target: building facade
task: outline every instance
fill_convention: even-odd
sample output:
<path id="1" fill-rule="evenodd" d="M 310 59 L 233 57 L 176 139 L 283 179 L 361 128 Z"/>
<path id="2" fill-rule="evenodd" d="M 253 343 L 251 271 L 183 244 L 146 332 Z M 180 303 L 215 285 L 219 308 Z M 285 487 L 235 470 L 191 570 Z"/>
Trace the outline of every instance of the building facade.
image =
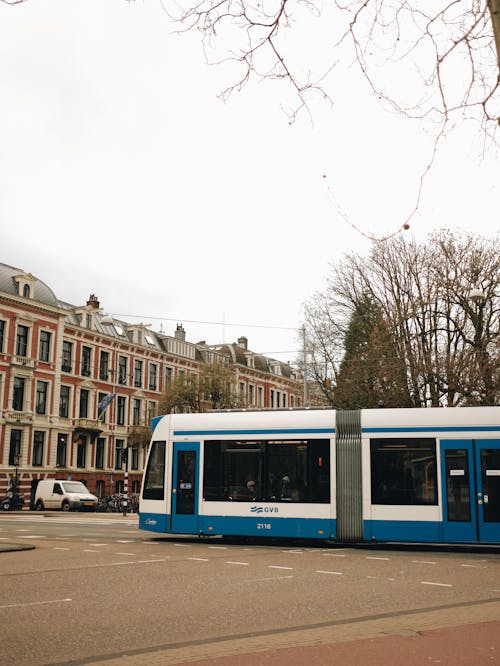
<path id="1" fill-rule="evenodd" d="M 292 366 L 249 351 L 246 337 L 239 338 L 237 343 L 212 346 L 186 341 L 184 327 L 180 323 L 172 336 L 157 332 L 142 324 L 132 324 L 105 316 L 96 295 L 91 295 L 84 306 L 76 306 L 61 302 L 46 284 L 31 274 L 0 263 L 0 496 L 4 495 L 16 479 L 25 498 L 30 498 L 38 480 L 45 478 L 70 478 L 84 481 L 90 491 L 101 497 L 123 492 L 126 475 L 129 493 L 139 493 L 150 434 L 151 420 L 157 412 L 161 396 L 171 381 L 180 376 L 198 375 L 203 363 L 223 362 L 232 371 L 240 405 L 251 408 L 288 408 L 302 406 L 302 381 Z"/>

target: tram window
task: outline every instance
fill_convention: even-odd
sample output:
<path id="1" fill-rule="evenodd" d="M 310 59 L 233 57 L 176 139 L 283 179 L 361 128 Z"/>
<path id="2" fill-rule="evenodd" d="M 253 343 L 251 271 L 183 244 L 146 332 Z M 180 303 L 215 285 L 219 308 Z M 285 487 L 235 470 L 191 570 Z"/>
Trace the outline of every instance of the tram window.
<path id="1" fill-rule="evenodd" d="M 371 439 L 371 498 L 372 504 L 393 505 L 437 505 L 436 454 L 436 446 L 435 439 Z"/>
<path id="2" fill-rule="evenodd" d="M 295 502 L 313 502 L 328 503 L 330 499 L 330 477 L 329 440 L 274 440 L 270 441 L 206 441 L 204 449 L 204 472 L 203 495 L 205 500 Z"/>
<path id="3" fill-rule="evenodd" d="M 143 499 L 151 499 L 160 500 L 164 499 L 165 467 L 165 441 L 154 441 L 152 446 L 145 475 L 143 494 Z"/>

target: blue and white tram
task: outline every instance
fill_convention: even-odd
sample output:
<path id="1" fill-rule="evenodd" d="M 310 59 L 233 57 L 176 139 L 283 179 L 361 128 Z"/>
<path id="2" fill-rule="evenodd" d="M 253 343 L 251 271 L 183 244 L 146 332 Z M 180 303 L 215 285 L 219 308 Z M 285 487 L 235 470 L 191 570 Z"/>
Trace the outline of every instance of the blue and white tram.
<path id="1" fill-rule="evenodd" d="M 459 408 L 395 409 L 340 411 L 329 410 L 239 411 L 167 415 L 156 419 L 141 490 L 139 525 L 141 529 L 170 534 L 265 536 L 276 537 L 326 539 L 342 543 L 367 542 L 460 543 L 500 544 L 500 407 L 467 407 Z"/>

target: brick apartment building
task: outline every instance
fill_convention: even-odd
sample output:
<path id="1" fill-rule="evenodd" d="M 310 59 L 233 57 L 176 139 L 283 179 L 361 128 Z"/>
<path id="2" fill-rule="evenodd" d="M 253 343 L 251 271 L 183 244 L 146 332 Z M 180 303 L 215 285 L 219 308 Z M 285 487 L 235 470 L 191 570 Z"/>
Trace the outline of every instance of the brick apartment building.
<path id="1" fill-rule="evenodd" d="M 20 269 L 0 263 L 0 497 L 4 495 L 17 473 L 21 491 L 27 500 L 37 480 L 44 478 L 70 478 L 84 481 L 89 489 L 99 496 L 123 492 L 124 482 L 123 452 L 127 451 L 129 492 L 138 494 L 145 461 L 152 417 L 156 414 L 159 399 L 169 382 L 181 375 L 199 375 L 201 363 L 222 362 L 234 372 L 234 384 L 241 404 L 250 408 L 286 408 L 302 406 L 302 380 L 291 366 L 250 351 L 246 337 L 240 337 L 237 343 L 212 346 L 187 341 L 184 327 L 180 323 L 172 336 L 157 332 L 142 324 L 132 324 L 105 316 L 96 295 L 91 295 L 84 306 L 75 306 L 62 302 L 44 282 Z"/>

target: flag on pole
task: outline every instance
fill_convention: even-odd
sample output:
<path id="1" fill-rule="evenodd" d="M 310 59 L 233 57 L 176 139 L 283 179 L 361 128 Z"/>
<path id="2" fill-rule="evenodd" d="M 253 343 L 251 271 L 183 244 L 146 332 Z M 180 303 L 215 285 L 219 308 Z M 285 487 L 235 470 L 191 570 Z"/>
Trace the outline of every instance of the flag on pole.
<path id="1" fill-rule="evenodd" d="M 105 410 L 113 400 L 116 396 L 116 393 L 112 393 L 104 396 L 100 402 L 98 403 L 97 408 L 98 412 L 104 412 Z"/>

